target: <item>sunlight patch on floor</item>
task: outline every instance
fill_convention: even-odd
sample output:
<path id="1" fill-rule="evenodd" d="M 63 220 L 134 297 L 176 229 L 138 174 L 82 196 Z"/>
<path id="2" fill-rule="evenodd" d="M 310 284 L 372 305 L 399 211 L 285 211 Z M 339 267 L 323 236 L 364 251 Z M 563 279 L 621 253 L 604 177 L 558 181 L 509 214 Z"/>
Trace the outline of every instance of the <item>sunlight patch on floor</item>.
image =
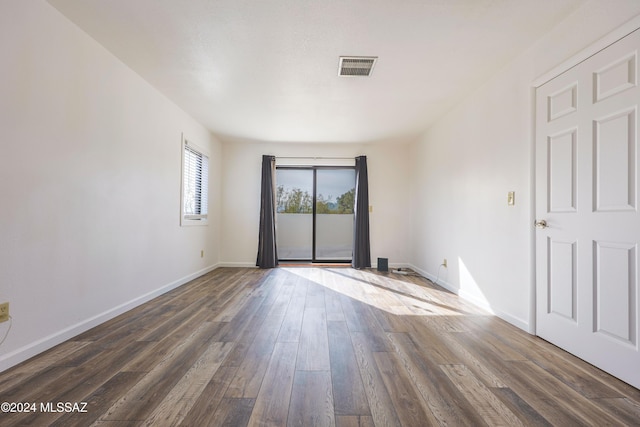
<path id="1" fill-rule="evenodd" d="M 449 316 L 474 315 L 486 315 L 487 313 L 482 310 L 464 308 L 463 310 L 447 303 L 445 299 L 457 297 L 446 291 L 419 285 L 406 280 L 399 280 L 389 276 L 384 276 L 364 270 L 356 270 L 349 268 L 309 268 L 281 267 L 281 269 L 304 278 L 324 287 L 392 314 L 403 316 Z"/>

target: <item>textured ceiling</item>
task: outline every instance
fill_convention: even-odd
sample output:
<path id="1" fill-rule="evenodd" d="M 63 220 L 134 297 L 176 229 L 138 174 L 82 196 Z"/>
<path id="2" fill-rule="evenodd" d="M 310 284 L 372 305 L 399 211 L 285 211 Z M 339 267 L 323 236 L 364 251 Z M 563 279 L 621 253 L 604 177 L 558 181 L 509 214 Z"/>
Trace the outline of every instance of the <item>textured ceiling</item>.
<path id="1" fill-rule="evenodd" d="M 48 0 L 51 4 L 189 114 L 218 135 L 257 140 L 292 142 L 362 142 L 391 139 L 419 133 L 494 72 L 582 4 L 583 0 L 283 0 L 261 1 L 234 0 Z M 337 76 L 340 55 L 379 57 L 371 77 L 363 78 Z"/>

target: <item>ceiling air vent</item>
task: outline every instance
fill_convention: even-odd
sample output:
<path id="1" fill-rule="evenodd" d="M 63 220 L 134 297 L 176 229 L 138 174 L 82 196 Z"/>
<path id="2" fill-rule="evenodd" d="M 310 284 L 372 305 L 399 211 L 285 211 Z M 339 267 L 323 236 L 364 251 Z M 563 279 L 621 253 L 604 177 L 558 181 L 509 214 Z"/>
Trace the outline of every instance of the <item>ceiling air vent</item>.
<path id="1" fill-rule="evenodd" d="M 360 76 L 365 77 L 370 76 L 373 68 L 377 60 L 377 57 L 345 57 L 340 57 L 339 66 L 339 76 Z"/>

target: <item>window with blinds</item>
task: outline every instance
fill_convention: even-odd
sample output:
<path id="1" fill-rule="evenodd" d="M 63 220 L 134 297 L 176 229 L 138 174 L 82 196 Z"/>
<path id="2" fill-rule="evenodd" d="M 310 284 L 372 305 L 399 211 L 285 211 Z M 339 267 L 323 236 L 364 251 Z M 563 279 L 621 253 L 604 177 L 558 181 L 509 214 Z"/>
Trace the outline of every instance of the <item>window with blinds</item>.
<path id="1" fill-rule="evenodd" d="M 182 207 L 182 224 L 205 224 L 207 219 L 208 209 L 208 183 L 209 161 L 208 156 L 195 146 L 185 140 L 183 146 Z"/>

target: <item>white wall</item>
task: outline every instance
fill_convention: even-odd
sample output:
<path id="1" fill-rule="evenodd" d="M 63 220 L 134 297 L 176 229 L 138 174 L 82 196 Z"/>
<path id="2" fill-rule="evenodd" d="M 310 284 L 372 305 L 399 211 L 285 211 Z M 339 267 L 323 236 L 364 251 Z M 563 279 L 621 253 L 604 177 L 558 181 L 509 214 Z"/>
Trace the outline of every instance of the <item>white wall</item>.
<path id="1" fill-rule="evenodd" d="M 588 46 L 640 12 L 640 2 L 633 0 L 589 1 L 527 51 L 523 53 L 429 129 L 422 138 L 411 147 L 413 195 L 411 230 L 413 241 L 411 249 L 411 264 L 425 274 L 435 278 L 438 274 L 445 285 L 465 297 L 492 309 L 495 313 L 519 327 L 532 331 L 534 324 L 532 312 L 533 258 L 532 131 L 533 101 L 532 83 L 539 76 Z M 516 191 L 515 206 L 507 206 L 508 191 Z M 448 269 L 439 268 L 444 257 L 448 259 Z"/>
<path id="2" fill-rule="evenodd" d="M 220 145 L 207 131 L 42 0 L 0 1 L 0 44 L 2 76 L 0 80 L 0 128 L 2 132 L 0 151 L 0 301 L 9 301 L 13 325 L 5 343 L 0 348 L 0 371 L 218 264 L 219 257 L 220 206 L 212 202 L 209 227 L 179 227 L 180 194 L 181 133 L 201 145 L 208 146 L 211 153 L 210 201 L 220 200 Z M 8 322 L 0 325 L 0 336 L 4 335 Z"/>
<path id="3" fill-rule="evenodd" d="M 409 191 L 408 187 L 409 171 L 408 141 L 403 140 L 364 144 L 295 144 L 237 141 L 224 141 L 222 150 L 223 180 L 222 221 L 224 225 L 222 232 L 222 265 L 255 266 L 257 252 L 260 200 L 260 180 L 261 158 L 263 154 L 279 156 L 353 157 L 366 154 L 369 177 L 369 196 L 373 211 L 370 215 L 371 258 L 374 266 L 378 257 L 388 258 L 391 265 L 407 265 L 409 244 L 408 223 L 405 218 L 408 214 Z"/>

